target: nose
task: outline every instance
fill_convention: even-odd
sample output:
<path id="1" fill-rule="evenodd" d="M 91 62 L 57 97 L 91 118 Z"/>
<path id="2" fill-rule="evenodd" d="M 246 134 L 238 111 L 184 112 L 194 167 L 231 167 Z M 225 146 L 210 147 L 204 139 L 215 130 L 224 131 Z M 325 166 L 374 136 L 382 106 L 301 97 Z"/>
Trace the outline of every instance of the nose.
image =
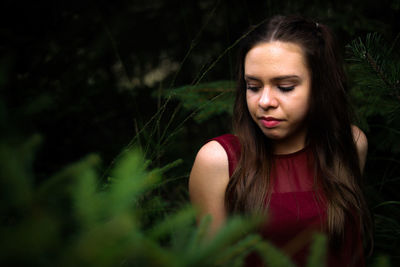
<path id="1" fill-rule="evenodd" d="M 259 100 L 259 107 L 263 108 L 261 109 L 276 108 L 278 105 L 278 101 L 276 97 L 275 93 L 271 87 L 267 86 L 266 86 L 261 90 L 261 94 Z"/>

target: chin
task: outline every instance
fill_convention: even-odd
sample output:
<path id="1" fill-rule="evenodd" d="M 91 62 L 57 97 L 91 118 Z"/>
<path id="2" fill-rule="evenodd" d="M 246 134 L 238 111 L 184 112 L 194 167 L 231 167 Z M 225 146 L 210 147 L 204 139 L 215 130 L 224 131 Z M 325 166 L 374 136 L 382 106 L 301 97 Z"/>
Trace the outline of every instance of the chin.
<path id="1" fill-rule="evenodd" d="M 276 134 L 268 132 L 263 132 L 266 137 L 272 140 L 273 140 L 277 141 L 282 139 L 285 137 L 279 134 Z"/>

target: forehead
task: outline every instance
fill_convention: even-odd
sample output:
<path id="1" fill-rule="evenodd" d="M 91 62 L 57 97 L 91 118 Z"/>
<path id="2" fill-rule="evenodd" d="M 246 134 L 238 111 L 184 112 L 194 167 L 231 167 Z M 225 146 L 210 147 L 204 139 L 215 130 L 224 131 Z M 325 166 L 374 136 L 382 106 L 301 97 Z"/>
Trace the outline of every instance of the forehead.
<path id="1" fill-rule="evenodd" d="M 274 42 L 261 43 L 250 49 L 246 55 L 244 65 L 245 75 L 250 76 L 257 77 L 263 80 L 268 80 L 277 76 L 296 75 L 302 78 L 308 77 L 309 73 L 305 60 L 302 48 L 298 44 L 291 43 L 274 41 Z"/>

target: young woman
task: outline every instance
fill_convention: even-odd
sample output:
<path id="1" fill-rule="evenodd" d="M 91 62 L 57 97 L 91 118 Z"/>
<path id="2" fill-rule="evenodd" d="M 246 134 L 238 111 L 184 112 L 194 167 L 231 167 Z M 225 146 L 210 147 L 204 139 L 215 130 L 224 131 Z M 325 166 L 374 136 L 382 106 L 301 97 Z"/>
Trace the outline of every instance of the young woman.
<path id="1" fill-rule="evenodd" d="M 261 235 L 285 251 L 299 266 L 306 265 L 309 246 L 314 232 L 326 232 L 329 238 L 328 266 L 364 266 L 363 241 L 371 241 L 371 219 L 361 188 L 361 178 L 367 152 L 367 140 L 363 132 L 352 123 L 346 96 L 346 87 L 343 69 L 331 31 L 325 25 L 296 16 L 277 16 L 257 27 L 253 27 L 241 43 L 239 54 L 238 83 L 233 117 L 234 135 L 228 134 L 214 138 L 203 146 L 198 153 L 190 175 L 189 186 L 191 200 L 200 210 L 199 218 L 209 213 L 213 218 L 211 229 L 212 233 L 222 226 L 229 215 L 235 213 L 267 213 L 268 219 L 260 230 Z"/>

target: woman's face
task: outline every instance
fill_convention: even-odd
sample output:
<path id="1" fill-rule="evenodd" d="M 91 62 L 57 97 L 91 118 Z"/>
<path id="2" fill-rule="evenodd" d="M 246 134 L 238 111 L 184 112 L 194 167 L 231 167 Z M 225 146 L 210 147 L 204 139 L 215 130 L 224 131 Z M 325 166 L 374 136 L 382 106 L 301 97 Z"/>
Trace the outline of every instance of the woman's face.
<path id="1" fill-rule="evenodd" d="M 246 85 L 246 97 L 248 109 L 252 118 L 265 135 L 273 141 L 275 153 L 281 154 L 294 152 L 304 147 L 307 127 L 305 125 L 305 120 L 308 111 L 311 86 L 311 80 L 310 73 L 307 67 L 303 53 L 302 48 L 296 44 L 292 43 L 273 41 L 274 42 L 262 43 L 257 45 L 248 52 L 245 58 L 244 70 Z"/>

